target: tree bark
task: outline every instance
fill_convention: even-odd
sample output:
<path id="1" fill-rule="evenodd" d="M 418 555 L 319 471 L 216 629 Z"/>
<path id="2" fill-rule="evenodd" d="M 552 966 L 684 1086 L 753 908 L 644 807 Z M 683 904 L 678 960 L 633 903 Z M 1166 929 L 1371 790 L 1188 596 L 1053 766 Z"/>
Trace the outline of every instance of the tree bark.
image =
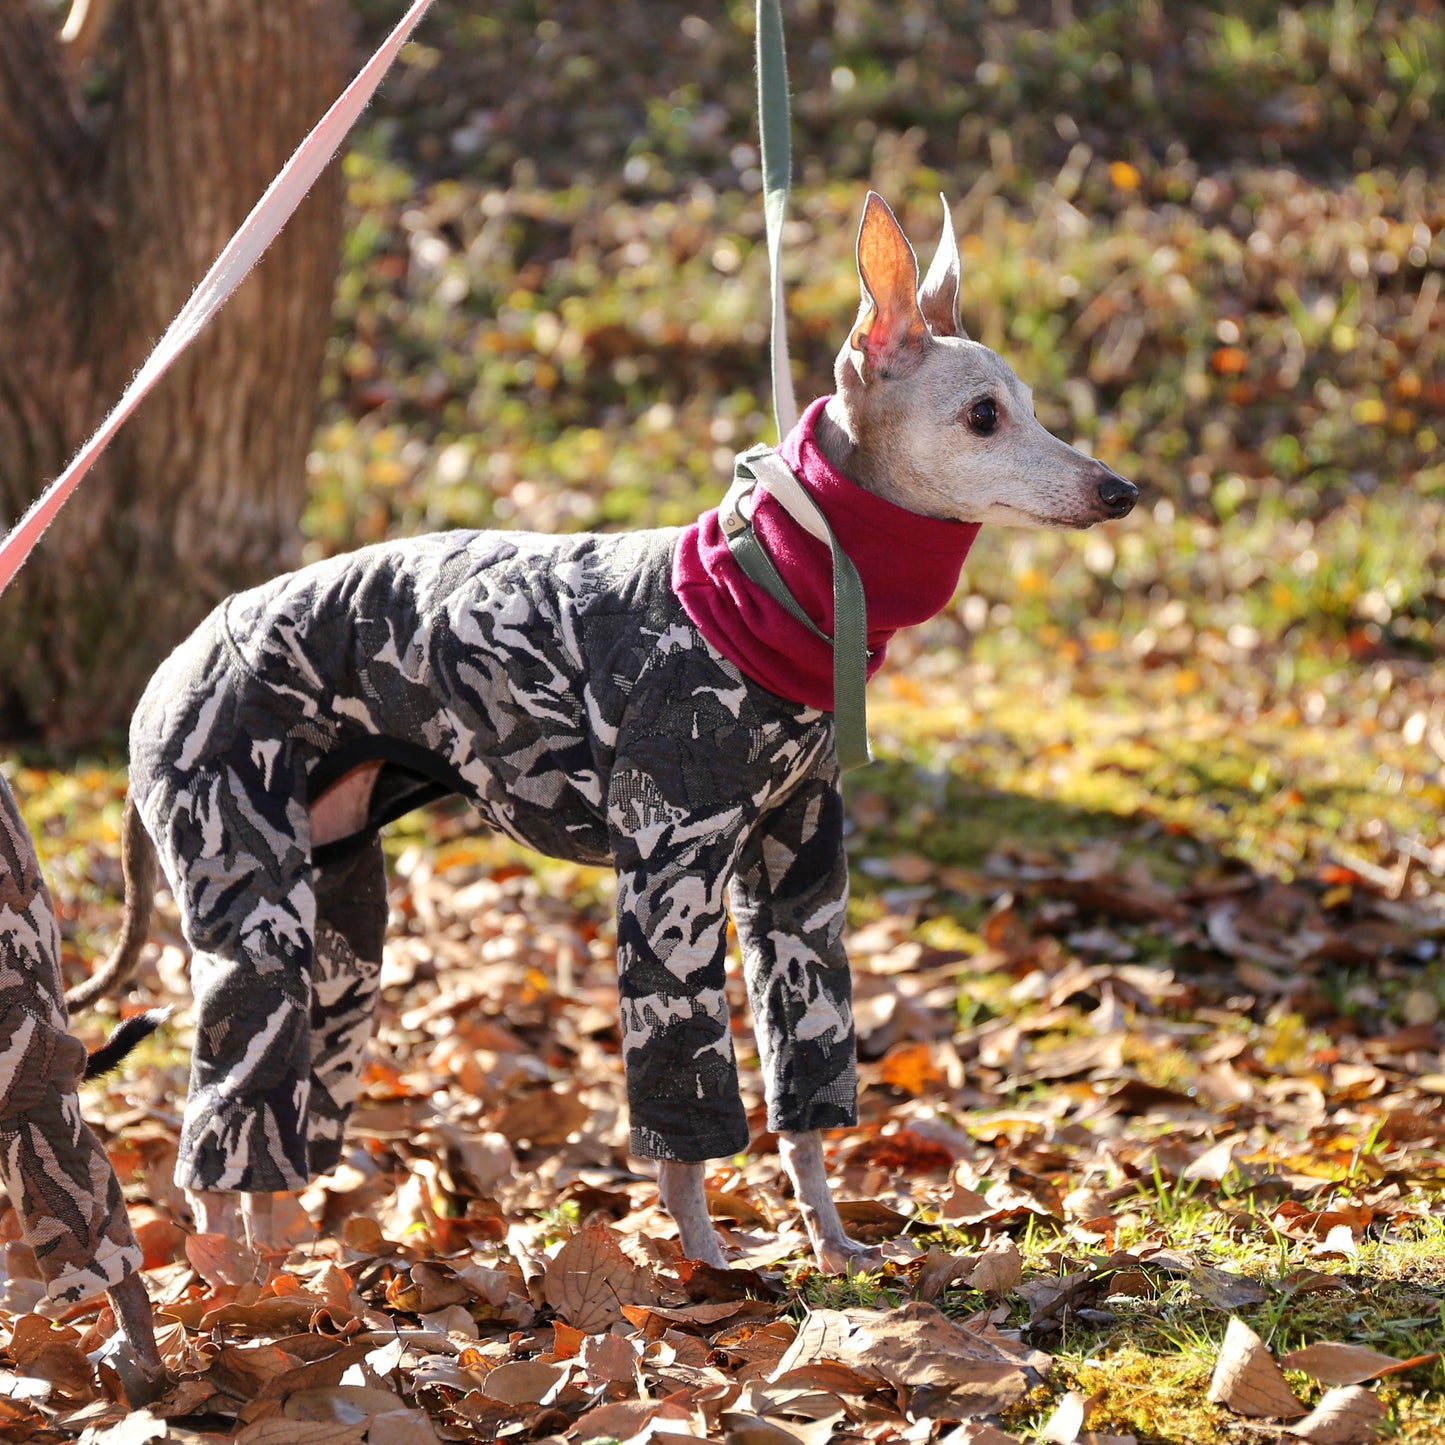
<path id="1" fill-rule="evenodd" d="M 68 77 L 51 24 L 37 0 L 0 0 L 0 529 L 11 525 L 90 433 L 290 152 L 343 86 L 351 36 L 344 0 L 117 0 L 111 18 L 113 88 L 88 106 Z M 293 565 L 341 229 L 341 176 L 333 164 L 251 277 L 121 432 L 0 602 L 0 735 L 69 746 L 90 742 L 122 724 L 156 662 L 225 594 Z"/>

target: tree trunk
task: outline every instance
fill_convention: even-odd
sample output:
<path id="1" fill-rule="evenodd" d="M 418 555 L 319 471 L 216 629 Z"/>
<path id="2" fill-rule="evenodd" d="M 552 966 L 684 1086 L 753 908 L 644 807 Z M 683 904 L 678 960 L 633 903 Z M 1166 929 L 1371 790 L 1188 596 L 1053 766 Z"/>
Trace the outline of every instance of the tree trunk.
<path id="1" fill-rule="evenodd" d="M 287 156 L 343 86 L 351 47 L 345 0 L 118 0 L 111 17 L 112 91 L 87 108 L 70 79 L 40 0 L 0 0 L 0 530 L 9 527 L 90 433 Z M 122 723 L 155 664 L 222 596 L 294 564 L 319 376 L 327 337 L 341 223 L 341 177 L 333 165 L 252 276 L 125 427 L 0 601 L 0 735 L 71 745 L 90 742 Z"/>

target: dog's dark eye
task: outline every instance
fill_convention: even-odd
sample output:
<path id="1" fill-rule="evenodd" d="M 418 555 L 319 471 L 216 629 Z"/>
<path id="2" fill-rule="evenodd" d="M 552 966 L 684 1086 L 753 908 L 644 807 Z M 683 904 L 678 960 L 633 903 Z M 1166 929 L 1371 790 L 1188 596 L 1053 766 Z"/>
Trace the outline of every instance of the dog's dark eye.
<path id="1" fill-rule="evenodd" d="M 985 398 L 971 405 L 967 415 L 968 424 L 973 431 L 980 435 L 988 435 L 995 430 L 998 420 L 998 412 L 996 404 L 992 398 Z"/>

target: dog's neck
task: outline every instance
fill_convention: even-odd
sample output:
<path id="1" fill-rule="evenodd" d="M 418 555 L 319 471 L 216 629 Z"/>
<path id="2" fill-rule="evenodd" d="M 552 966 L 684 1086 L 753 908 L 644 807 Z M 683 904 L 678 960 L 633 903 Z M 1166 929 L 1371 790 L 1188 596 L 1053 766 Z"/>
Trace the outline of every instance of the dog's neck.
<path id="1" fill-rule="evenodd" d="M 875 437 L 858 426 L 850 414 L 846 399 L 841 393 L 834 393 L 815 422 L 815 436 L 819 449 L 836 472 L 863 489 L 907 510 L 918 510 L 906 488 L 900 486 L 898 471 L 903 453 L 897 438 Z"/>
<path id="2" fill-rule="evenodd" d="M 858 569 L 867 596 L 869 673 L 877 669 L 892 633 L 934 616 L 952 596 L 977 525 L 934 519 L 897 501 L 884 486 L 864 486 L 856 471 L 864 453 L 835 422 L 827 426 L 828 399 L 811 405 L 777 450 L 825 515 L 838 541 Z M 673 584 L 676 595 L 707 640 L 754 681 L 790 700 L 830 711 L 834 702 L 831 646 L 805 628 L 742 574 L 713 508 L 680 536 L 674 553 Z M 764 493 L 753 509 L 754 532 L 795 598 L 826 634 L 833 626 L 833 582 L 828 550 L 791 517 L 776 497 Z"/>

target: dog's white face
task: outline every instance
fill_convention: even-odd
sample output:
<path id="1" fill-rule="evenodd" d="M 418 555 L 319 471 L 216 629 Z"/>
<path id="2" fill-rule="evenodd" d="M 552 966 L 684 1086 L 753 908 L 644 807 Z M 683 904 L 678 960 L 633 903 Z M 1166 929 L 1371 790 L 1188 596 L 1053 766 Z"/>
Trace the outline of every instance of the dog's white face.
<path id="1" fill-rule="evenodd" d="M 1034 417 L 1032 394 L 997 353 L 965 336 L 957 320 L 959 257 L 948 210 L 939 251 L 921 288 L 914 253 L 885 203 L 870 191 L 858 240 L 858 261 L 863 297 L 859 318 L 836 363 L 837 392 L 830 403 L 823 441 L 833 461 L 858 483 L 911 510 L 953 520 L 1023 526 L 1082 527 L 1127 514 L 1137 498 L 1137 489 L 1110 469 L 1049 433 Z"/>

